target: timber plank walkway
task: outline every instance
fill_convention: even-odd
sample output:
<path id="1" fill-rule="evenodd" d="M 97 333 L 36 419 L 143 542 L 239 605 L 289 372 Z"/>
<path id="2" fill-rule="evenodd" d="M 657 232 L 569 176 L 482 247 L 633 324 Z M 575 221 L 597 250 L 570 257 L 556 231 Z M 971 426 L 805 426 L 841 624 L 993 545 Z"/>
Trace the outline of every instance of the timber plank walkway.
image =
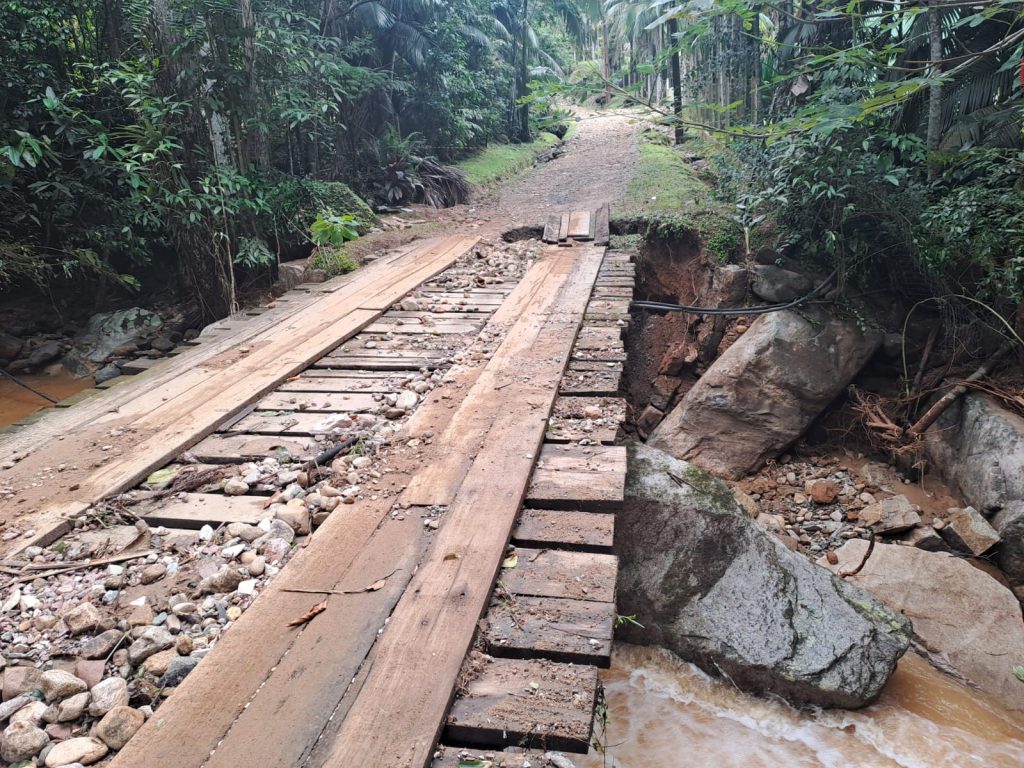
<path id="1" fill-rule="evenodd" d="M 72 496 L 74 505 L 87 505 L 124 490 L 185 452 L 197 471 L 264 459 L 282 450 L 308 461 L 356 419 L 398 393 L 411 375 L 449 366 L 452 351 L 489 337 L 498 344 L 481 365 L 460 367 L 446 374 L 446 386 L 426 394 L 393 442 L 380 492 L 328 515 L 274 579 L 134 738 L 108 763 L 115 768 L 174 768 L 409 766 L 447 765 L 460 748 L 588 750 L 599 693 L 598 670 L 610 662 L 616 566 L 610 543 L 625 481 L 625 449 L 614 444 L 626 408 L 618 392 L 625 356 L 621 340 L 633 271 L 629 256 L 606 251 L 607 208 L 565 215 L 567 238 L 546 248 L 520 281 L 504 280 L 453 292 L 439 275 L 473 247 L 475 238 L 431 240 L 375 262 L 361 279 L 326 285 L 243 322 L 228 339 L 211 332 L 210 340 L 153 369 L 102 404 L 88 401 L 81 408 L 94 441 L 114 424 L 130 424 L 138 450 L 93 469 Z M 149 524 L 184 529 L 260 520 L 268 498 L 256 488 L 235 498 L 203 490 L 145 503 L 135 509 Z M 436 303 L 429 312 L 403 310 L 397 303 L 412 290 Z M 298 629 L 287 624 L 323 598 L 327 609 Z M 23 450 L 62 427 L 54 421 L 36 435 L 13 435 Z"/>

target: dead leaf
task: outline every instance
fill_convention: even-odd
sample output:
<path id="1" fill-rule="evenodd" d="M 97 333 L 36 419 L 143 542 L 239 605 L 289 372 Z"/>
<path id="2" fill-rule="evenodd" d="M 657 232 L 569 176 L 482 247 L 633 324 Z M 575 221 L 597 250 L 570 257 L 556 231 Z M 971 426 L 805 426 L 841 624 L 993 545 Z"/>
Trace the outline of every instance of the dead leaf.
<path id="1" fill-rule="evenodd" d="M 502 564 L 502 568 L 509 569 L 515 568 L 518 564 L 518 555 L 514 553 L 503 560 Z"/>
<path id="2" fill-rule="evenodd" d="M 327 603 L 326 599 L 316 604 L 306 613 L 288 622 L 287 626 L 292 627 L 302 626 L 310 621 L 316 616 L 326 610 Z"/>
<path id="3" fill-rule="evenodd" d="M 443 560 L 446 561 L 455 560 L 459 559 L 459 556 L 455 553 L 449 553 L 444 556 Z"/>
<path id="4" fill-rule="evenodd" d="M 386 584 L 386 579 L 381 579 L 366 587 L 365 592 L 374 592 L 379 590 L 383 588 Z"/>

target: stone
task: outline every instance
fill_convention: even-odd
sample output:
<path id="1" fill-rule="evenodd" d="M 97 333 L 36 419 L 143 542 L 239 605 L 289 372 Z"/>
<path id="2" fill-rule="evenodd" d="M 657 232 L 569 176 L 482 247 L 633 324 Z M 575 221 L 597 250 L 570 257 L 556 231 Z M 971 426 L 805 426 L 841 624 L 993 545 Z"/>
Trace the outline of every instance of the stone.
<path id="1" fill-rule="evenodd" d="M 116 629 L 110 629 L 86 641 L 80 649 L 80 655 L 86 659 L 106 659 L 124 639 L 124 633 Z"/>
<path id="2" fill-rule="evenodd" d="M 145 585 L 151 584 L 163 578 L 167 572 L 167 566 L 161 563 L 156 563 L 146 566 L 141 573 L 141 583 Z"/>
<path id="3" fill-rule="evenodd" d="M 26 705 L 22 707 L 10 716 L 10 722 L 24 722 L 34 726 L 40 726 L 49 708 L 46 703 L 33 699 Z"/>
<path id="4" fill-rule="evenodd" d="M 107 745 L 110 749 L 119 750 L 124 747 L 145 722 L 145 716 L 136 709 L 128 706 L 118 706 L 110 710 L 95 727 L 94 735 Z"/>
<path id="5" fill-rule="evenodd" d="M 254 577 L 257 577 L 263 574 L 266 568 L 266 559 L 261 556 L 255 556 L 247 565 L 247 569 L 250 575 Z"/>
<path id="6" fill-rule="evenodd" d="M 0 359 L 7 360 L 13 360 L 17 358 L 25 343 L 20 339 L 6 333 L 0 332 Z"/>
<path id="7" fill-rule="evenodd" d="M 834 502 L 838 496 L 840 489 L 839 484 L 832 480 L 826 480 L 820 479 L 809 482 L 806 489 L 808 494 L 813 502 L 817 504 L 829 504 Z"/>
<path id="8" fill-rule="evenodd" d="M 945 524 L 941 531 L 942 538 L 954 549 L 977 556 L 982 555 L 1000 542 L 1000 535 L 993 527 L 975 508 L 969 506 L 962 509 L 951 509 L 945 519 Z"/>
<path id="9" fill-rule="evenodd" d="M 724 352 L 650 434 L 649 444 L 725 478 L 738 479 L 750 473 L 791 444 L 844 389 L 878 348 L 881 332 L 863 331 L 855 320 L 833 317 L 820 307 L 797 312 L 783 311 L 760 316 L 748 331 Z"/>
<path id="10" fill-rule="evenodd" d="M 661 645 L 713 674 L 722 674 L 743 690 L 782 696 L 795 704 L 855 708 L 874 701 L 910 643 L 910 623 L 868 595 L 792 551 L 747 516 L 724 484 L 694 466 L 648 446 L 630 445 L 624 506 L 616 521 L 614 548 L 620 557 L 616 597 L 644 628 L 625 626 L 622 635 L 627 642 Z M 672 475 L 686 481 L 678 485 Z"/>
<path id="11" fill-rule="evenodd" d="M 185 634 L 181 634 L 176 640 L 175 647 L 176 652 L 180 655 L 187 656 L 192 652 L 194 645 L 192 638 Z"/>
<path id="12" fill-rule="evenodd" d="M 220 570 L 202 580 L 199 585 L 198 589 L 201 594 L 226 594 L 234 591 L 244 578 L 237 568 L 227 566 L 223 566 Z"/>
<path id="13" fill-rule="evenodd" d="M 28 365 L 32 368 L 39 368 L 59 358 L 63 353 L 63 349 L 59 343 L 55 341 L 48 341 L 38 346 L 30 352 L 28 359 Z"/>
<path id="14" fill-rule="evenodd" d="M 905 496 L 898 495 L 867 506 L 859 512 L 859 522 L 865 526 L 871 526 L 876 534 L 891 534 L 901 532 L 920 525 L 921 519 L 918 507 L 910 502 Z"/>
<path id="15" fill-rule="evenodd" d="M 143 669 L 149 674 L 156 678 L 161 677 L 166 671 L 171 662 L 178 654 L 175 647 L 155 653 L 143 662 Z"/>
<path id="16" fill-rule="evenodd" d="M 45 764 L 46 768 L 60 768 L 75 763 L 79 763 L 84 766 L 92 764 L 102 759 L 109 751 L 107 745 L 97 739 L 90 737 L 78 737 L 66 740 L 55 745 L 46 756 Z"/>
<path id="17" fill-rule="evenodd" d="M 139 664 L 157 652 L 170 648 L 174 643 L 174 638 L 164 627 L 150 626 L 143 630 L 141 634 L 128 648 L 129 662 L 134 665 Z"/>
<path id="18" fill-rule="evenodd" d="M 236 478 L 230 478 L 225 483 L 223 489 L 223 494 L 230 496 L 239 496 L 248 493 L 250 489 L 248 484 L 240 479 Z"/>
<path id="19" fill-rule="evenodd" d="M 1024 621 L 1019 603 L 1013 593 L 989 575 L 962 558 L 945 553 L 924 551 L 916 548 L 876 543 L 871 556 L 857 574 L 849 577 L 849 581 L 875 596 L 894 610 L 912 616 L 915 636 L 930 654 L 977 686 L 997 696 L 1015 710 L 1024 711 L 1024 685 L 1013 675 L 1012 668 L 1024 655 Z M 851 570 L 862 561 L 868 545 L 866 541 L 855 538 L 836 551 L 838 563 L 829 567 L 836 571 Z"/>
<path id="20" fill-rule="evenodd" d="M 297 534 L 302 535 L 309 533 L 311 524 L 311 516 L 309 511 L 301 500 L 295 500 L 299 503 L 290 502 L 286 505 L 275 505 L 279 507 L 274 518 L 284 522 Z"/>
<path id="21" fill-rule="evenodd" d="M 68 722 L 76 720 L 82 716 L 86 709 L 90 701 L 91 695 L 88 691 L 68 697 L 56 705 L 56 722 Z"/>
<path id="22" fill-rule="evenodd" d="M 943 539 L 936 531 L 933 527 L 925 526 L 919 526 L 911 529 L 900 535 L 897 540 L 901 544 L 918 548 L 928 551 L 947 551 L 948 547 Z"/>
<path id="23" fill-rule="evenodd" d="M 761 513 L 757 501 L 748 494 L 738 489 L 733 489 L 734 495 L 737 501 L 744 510 L 751 518 L 756 520 Z"/>
<path id="24" fill-rule="evenodd" d="M 76 636 L 96 630 L 102 622 L 103 614 L 92 603 L 84 602 L 65 614 L 64 619 L 72 635 Z"/>
<path id="25" fill-rule="evenodd" d="M 751 267 L 752 276 L 751 289 L 756 296 L 770 303 L 781 303 L 788 302 L 805 295 L 811 291 L 813 285 L 810 279 L 800 274 L 772 264 L 758 264 Z"/>
<path id="26" fill-rule="evenodd" d="M 92 315 L 81 332 L 76 335 L 73 341 L 76 353 L 81 357 L 93 363 L 103 363 L 122 347 L 129 345 L 135 346 L 162 326 L 163 322 L 159 315 L 144 309 L 136 307 Z"/>
<path id="27" fill-rule="evenodd" d="M 101 384 L 114 379 L 121 375 L 121 370 L 115 363 L 110 363 L 97 370 L 93 376 L 95 384 Z"/>
<path id="28" fill-rule="evenodd" d="M 1014 501 L 1008 503 L 1005 507 L 994 515 L 991 521 L 1002 541 L 997 554 L 997 563 L 1006 575 L 1011 585 L 1015 587 L 1024 587 L 1024 501 Z"/>
<path id="29" fill-rule="evenodd" d="M 53 669 L 42 673 L 40 681 L 43 693 L 47 701 L 57 701 L 88 690 L 88 686 L 85 682 L 69 672 L 58 669 Z"/>
<path id="30" fill-rule="evenodd" d="M 105 663 L 103 659 L 92 660 L 80 659 L 75 663 L 74 674 L 85 682 L 90 690 L 103 678 L 105 667 Z"/>
<path id="31" fill-rule="evenodd" d="M 93 717 L 100 717 L 104 715 L 116 706 L 124 706 L 128 704 L 130 698 L 127 683 L 122 677 L 110 677 L 95 685 L 90 693 L 92 697 L 88 709 L 89 715 Z"/>
<path id="32" fill-rule="evenodd" d="M 8 726 L 3 732 L 0 742 L 0 758 L 10 763 L 15 763 L 36 757 L 49 743 L 49 738 L 43 730 L 29 723 L 23 722 L 15 722 Z"/>
<path id="33" fill-rule="evenodd" d="M 163 335 L 157 335 L 150 340 L 150 347 L 157 351 L 165 353 L 172 351 L 176 345 L 171 339 Z"/>
<path id="34" fill-rule="evenodd" d="M 28 692 L 41 687 L 41 672 L 33 666 L 7 666 L 3 672 L 3 688 L 2 695 L 3 701 L 8 701 Z"/>
<path id="35" fill-rule="evenodd" d="M 172 660 L 167 670 L 160 681 L 161 686 L 168 687 L 174 687 L 180 684 L 185 678 L 198 664 L 201 659 L 191 656 L 182 656 L 178 655 Z"/>
<path id="36" fill-rule="evenodd" d="M 926 454 L 934 467 L 950 485 L 954 487 L 969 504 L 985 514 L 997 511 L 1016 501 L 1024 500 L 1024 419 L 1000 406 L 997 401 L 985 394 L 969 393 L 960 398 L 924 433 Z"/>

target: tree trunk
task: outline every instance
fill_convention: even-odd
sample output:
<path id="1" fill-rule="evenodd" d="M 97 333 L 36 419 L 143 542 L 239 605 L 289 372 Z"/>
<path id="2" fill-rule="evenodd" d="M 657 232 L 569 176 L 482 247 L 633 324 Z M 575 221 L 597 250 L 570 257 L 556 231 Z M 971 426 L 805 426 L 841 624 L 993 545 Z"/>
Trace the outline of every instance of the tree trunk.
<path id="1" fill-rule="evenodd" d="M 760 85 L 762 65 L 761 56 L 760 23 L 760 8 L 755 8 L 751 26 L 752 45 L 750 91 L 750 104 L 752 121 L 755 125 L 759 123 L 760 117 Z"/>
<path id="2" fill-rule="evenodd" d="M 682 93 L 680 59 L 676 37 L 678 30 L 678 24 L 676 18 L 670 18 L 668 24 L 668 29 L 671 47 L 671 71 L 673 102 L 673 111 L 675 118 L 674 140 L 677 145 L 685 141 L 685 129 L 682 123 Z"/>
<path id="3" fill-rule="evenodd" d="M 928 166 L 928 179 L 933 182 L 938 176 L 940 169 L 939 161 L 935 155 L 938 151 L 941 138 L 942 104 L 942 85 L 937 81 L 930 87 L 927 125 L 926 144 L 929 153 Z M 941 13 L 937 0 L 929 0 L 928 25 L 930 48 L 928 75 L 931 78 L 937 78 L 941 75 L 943 58 Z"/>
<path id="4" fill-rule="evenodd" d="M 518 140 L 524 143 L 530 141 L 529 110 L 528 104 L 521 101 L 527 97 L 528 57 L 528 0 L 523 0 L 523 15 L 521 21 L 521 62 L 518 73 L 516 87 L 517 113 L 517 134 Z"/>

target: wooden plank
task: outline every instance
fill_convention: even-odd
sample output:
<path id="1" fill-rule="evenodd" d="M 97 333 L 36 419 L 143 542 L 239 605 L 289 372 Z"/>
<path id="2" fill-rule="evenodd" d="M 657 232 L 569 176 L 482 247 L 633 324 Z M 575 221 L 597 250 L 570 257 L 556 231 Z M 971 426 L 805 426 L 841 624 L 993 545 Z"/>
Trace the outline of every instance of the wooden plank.
<path id="1" fill-rule="evenodd" d="M 613 604 L 581 600 L 515 596 L 510 599 L 492 601 L 482 636 L 490 655 L 507 658 L 543 658 L 564 663 L 589 664 L 604 668 L 609 668 L 615 613 Z"/>
<path id="2" fill-rule="evenodd" d="M 520 748 L 509 748 L 497 754 L 492 750 L 483 751 L 457 747 L 439 746 L 438 753 L 430 764 L 430 768 L 466 768 L 466 764 L 485 766 L 489 763 L 491 768 L 551 768 L 555 765 L 544 757 L 545 752 L 534 750 L 524 750 Z"/>
<path id="3" fill-rule="evenodd" d="M 297 411 L 309 413 L 341 413 L 370 411 L 382 405 L 382 401 L 375 398 L 374 393 L 356 393 L 346 392 L 338 393 L 279 391 L 270 394 L 257 403 L 257 410 L 262 411 Z"/>
<path id="4" fill-rule="evenodd" d="M 560 223 L 560 218 L 556 213 L 548 216 L 542 237 L 543 242 L 551 244 L 557 243 L 558 239 L 558 234 Z"/>
<path id="5" fill-rule="evenodd" d="M 570 213 L 562 213 L 560 217 L 558 236 L 558 241 L 561 242 L 565 241 L 568 237 L 570 217 Z"/>
<path id="6" fill-rule="evenodd" d="M 598 361 L 625 362 L 627 358 L 625 351 L 611 350 L 585 349 L 574 350 L 573 360 L 584 361 Z"/>
<path id="7" fill-rule="evenodd" d="M 597 246 L 607 245 L 610 240 L 609 224 L 610 206 L 606 203 L 599 208 L 596 215 L 594 242 Z"/>
<path id="8" fill-rule="evenodd" d="M 583 240 L 589 238 L 591 214 L 589 211 L 572 211 L 570 215 L 568 226 L 567 236 L 572 239 Z"/>
<path id="9" fill-rule="evenodd" d="M 377 322 L 367 327 L 364 331 L 371 333 L 416 334 L 441 334 L 452 335 L 476 333 L 479 329 L 478 325 L 470 323 L 455 323 L 447 321 L 440 321 L 431 323 L 410 322 L 398 323 L 385 323 Z"/>
<path id="10" fill-rule="evenodd" d="M 278 389 L 278 393 L 292 392 L 309 393 L 357 393 L 366 392 L 389 393 L 398 391 L 401 387 L 402 376 L 390 376 L 375 372 L 375 379 L 342 375 L 332 376 L 301 375 L 281 385 Z"/>
<path id="11" fill-rule="evenodd" d="M 622 329 L 618 327 L 588 326 L 582 328 L 576 340 L 575 349 L 612 349 L 618 351 L 624 350 L 622 338 Z"/>
<path id="12" fill-rule="evenodd" d="M 445 728 L 445 739 L 473 746 L 501 747 L 511 745 L 538 747 L 550 750 L 586 752 L 589 746 L 598 684 L 596 667 L 580 665 L 559 664 L 541 660 L 492 659 L 469 683 L 465 694 L 456 700 Z"/>
<path id="13" fill-rule="evenodd" d="M 142 357 L 122 362 L 117 366 L 120 368 L 122 375 L 136 375 L 147 371 L 166 360 L 166 358 L 155 358 Z"/>
<path id="14" fill-rule="evenodd" d="M 569 370 L 575 372 L 584 371 L 613 372 L 621 376 L 623 365 L 621 361 L 601 361 L 574 359 L 570 361 Z"/>
<path id="15" fill-rule="evenodd" d="M 317 363 L 339 359 L 364 358 L 424 358 L 443 359 L 449 356 L 447 352 L 433 349 L 423 349 L 409 346 L 410 342 L 406 340 L 389 342 L 381 340 L 376 348 L 365 348 L 364 341 L 343 345 L 332 351 L 318 360 Z"/>
<path id="16" fill-rule="evenodd" d="M 360 409 L 353 409 L 347 413 L 259 412 L 248 415 L 229 428 L 228 432 L 235 434 L 298 436 L 310 436 L 330 433 L 333 429 L 347 430 L 354 426 L 348 414 L 356 412 L 365 412 L 373 409 L 373 406 Z"/>
<path id="17" fill-rule="evenodd" d="M 419 568 L 399 602 L 370 659 L 366 676 L 323 765 L 348 768 L 407 767 L 423 768 L 429 762 L 465 656 L 486 604 L 543 437 L 544 426 L 603 253 L 591 247 L 558 252 L 561 275 L 546 282 L 542 300 L 549 308 L 542 323 L 525 314 L 508 333 L 531 341 L 529 356 L 509 362 L 508 387 L 495 393 L 492 407 L 500 411 L 444 518 L 428 558 Z M 589 738 L 589 719 L 584 727 Z"/>
<path id="18" fill-rule="evenodd" d="M 610 554 L 543 549 L 517 548 L 518 560 L 516 567 L 502 570 L 499 578 L 505 589 L 514 594 L 545 598 L 563 598 L 614 604 L 617 567 L 617 558 Z"/>
<path id="19" fill-rule="evenodd" d="M 328 446 L 310 439 L 242 434 L 236 435 L 213 434 L 188 450 L 188 454 L 203 463 L 240 463 L 252 461 L 260 461 L 265 458 L 288 456 L 294 461 L 307 461 L 314 458 Z"/>
<path id="20" fill-rule="evenodd" d="M 619 393 L 621 374 L 616 371 L 568 371 L 560 384 L 559 393 L 563 395 L 578 396 L 614 396 Z"/>
<path id="21" fill-rule="evenodd" d="M 353 369 L 364 369 L 384 372 L 391 371 L 404 371 L 413 372 L 422 368 L 433 369 L 441 367 L 445 363 L 438 358 L 418 357 L 349 356 L 343 357 L 324 357 L 309 366 L 315 369 L 334 369 L 338 370 Z"/>
<path id="22" fill-rule="evenodd" d="M 617 511 L 623 502 L 626 470 L 625 448 L 620 446 L 563 446 L 548 443 L 543 449 L 541 461 L 533 475 L 525 503 L 532 508 L 573 509 L 600 511 Z"/>
<path id="23" fill-rule="evenodd" d="M 513 533 L 513 541 L 522 547 L 568 549 L 593 552 L 611 552 L 614 528 L 614 515 L 574 510 L 545 510 L 528 508 L 523 510 Z"/>
<path id="24" fill-rule="evenodd" d="M 149 525 L 188 529 L 201 529 L 205 524 L 214 527 L 234 522 L 256 524 L 262 519 L 269 517 L 264 506 L 267 499 L 261 496 L 227 496 L 219 494 L 188 493 L 183 500 L 176 496 L 158 503 L 153 506 L 141 505 L 137 510 L 140 515 Z"/>
<path id="25" fill-rule="evenodd" d="M 616 440 L 617 434 L 626 417 L 626 401 L 619 397 L 558 397 L 549 424 L 547 440 L 559 442 L 589 440 L 606 444 L 613 444 Z"/>

